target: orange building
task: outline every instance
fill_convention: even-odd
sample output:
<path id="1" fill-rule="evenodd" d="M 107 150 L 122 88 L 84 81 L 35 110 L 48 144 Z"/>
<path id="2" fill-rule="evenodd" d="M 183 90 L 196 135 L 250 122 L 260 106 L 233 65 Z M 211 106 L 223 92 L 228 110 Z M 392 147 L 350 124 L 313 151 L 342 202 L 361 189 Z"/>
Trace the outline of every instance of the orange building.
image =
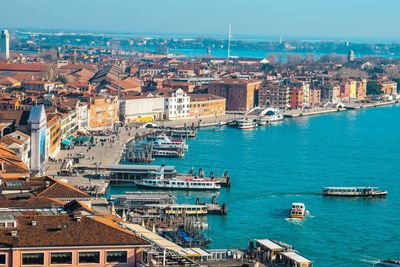
<path id="1" fill-rule="evenodd" d="M 106 97 L 100 96 L 90 98 L 90 102 L 88 110 L 88 124 L 89 128 L 95 128 L 112 127 L 114 124 L 119 122 L 119 101 L 117 97 L 112 97 L 110 96 Z"/>
<path id="2" fill-rule="evenodd" d="M 225 98 L 218 96 L 210 94 L 190 94 L 190 101 L 189 116 L 194 118 L 203 117 L 215 116 L 225 114 L 226 104 Z"/>
<path id="3" fill-rule="evenodd" d="M 300 109 L 303 107 L 304 99 L 304 91 L 299 87 L 291 87 L 290 90 L 290 108 L 293 109 Z"/>
<path id="4" fill-rule="evenodd" d="M 51 158 L 55 158 L 58 154 L 60 152 L 61 144 L 61 126 L 60 119 L 61 121 L 61 116 L 57 114 L 50 115 L 48 114 L 47 116 L 48 120 L 47 124 L 48 138 L 47 142 L 48 148 L 47 150 Z"/>
<path id="5" fill-rule="evenodd" d="M 220 96 L 226 99 L 226 110 L 233 111 L 247 111 L 253 108 L 257 104 L 258 100 L 257 96 L 261 85 L 261 81 L 250 80 L 230 79 L 224 79 L 213 82 L 208 85 L 208 93 Z"/>

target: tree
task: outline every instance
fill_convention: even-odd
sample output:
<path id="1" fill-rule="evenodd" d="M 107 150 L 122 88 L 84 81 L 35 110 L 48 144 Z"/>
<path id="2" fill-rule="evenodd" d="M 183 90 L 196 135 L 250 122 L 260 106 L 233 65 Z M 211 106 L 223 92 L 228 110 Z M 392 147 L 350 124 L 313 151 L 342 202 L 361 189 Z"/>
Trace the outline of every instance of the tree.
<path id="1" fill-rule="evenodd" d="M 368 81 L 367 84 L 367 95 L 378 95 L 382 93 L 381 88 L 382 90 L 382 87 L 378 82 L 374 81 Z"/>

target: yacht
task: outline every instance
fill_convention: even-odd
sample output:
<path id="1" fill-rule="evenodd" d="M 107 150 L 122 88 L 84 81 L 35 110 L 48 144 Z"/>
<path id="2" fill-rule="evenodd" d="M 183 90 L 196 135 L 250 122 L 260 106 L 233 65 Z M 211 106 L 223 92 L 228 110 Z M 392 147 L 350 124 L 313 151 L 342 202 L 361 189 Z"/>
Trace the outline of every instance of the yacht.
<path id="1" fill-rule="evenodd" d="M 136 186 L 142 188 L 164 189 L 175 190 L 218 190 L 222 187 L 218 184 L 210 179 L 190 178 L 192 179 L 167 179 L 159 178 L 153 179 L 148 178 L 144 179 L 135 181 Z"/>
<path id="2" fill-rule="evenodd" d="M 236 127 L 240 129 L 251 129 L 256 127 L 258 125 L 251 119 L 245 118 L 241 118 L 236 120 Z"/>
<path id="3" fill-rule="evenodd" d="M 290 212 L 290 218 L 303 219 L 304 219 L 306 215 L 306 211 L 304 203 L 292 203 L 292 206 Z"/>
<path id="4" fill-rule="evenodd" d="M 324 187 L 323 190 L 323 195 L 326 196 L 347 197 L 386 197 L 387 195 L 387 191 L 380 190 L 379 188 L 375 187 Z"/>

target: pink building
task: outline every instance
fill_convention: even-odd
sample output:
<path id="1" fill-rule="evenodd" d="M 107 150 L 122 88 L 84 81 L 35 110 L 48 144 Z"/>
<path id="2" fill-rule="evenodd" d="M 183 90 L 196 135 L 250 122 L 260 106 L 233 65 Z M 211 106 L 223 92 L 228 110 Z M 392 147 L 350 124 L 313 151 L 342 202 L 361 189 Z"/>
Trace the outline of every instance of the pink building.
<path id="1" fill-rule="evenodd" d="M 0 216 L 0 266 L 79 266 L 83 267 L 96 266 L 136 266 L 142 257 L 143 249 L 151 246 L 148 242 L 110 220 L 103 217 L 93 216 L 82 216 L 79 212 L 72 215 L 32 215 L 20 216 L 6 215 Z"/>

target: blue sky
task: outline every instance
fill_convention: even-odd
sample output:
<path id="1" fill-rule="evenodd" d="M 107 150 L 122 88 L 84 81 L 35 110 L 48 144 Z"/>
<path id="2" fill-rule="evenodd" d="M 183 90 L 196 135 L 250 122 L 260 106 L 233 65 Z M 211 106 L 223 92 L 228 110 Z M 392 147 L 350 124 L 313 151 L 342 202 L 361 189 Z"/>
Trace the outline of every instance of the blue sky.
<path id="1" fill-rule="evenodd" d="M 171 33 L 192 33 L 200 35 L 226 34 L 228 25 L 232 24 L 233 34 L 237 36 L 242 35 L 281 36 L 327 38 L 359 38 L 400 39 L 400 15 L 400 0 L 247 0 L 243 1 L 231 0 L 58 0 L 0 0 L 0 27 L 21 28 L 88 30 L 107 32 Z"/>

